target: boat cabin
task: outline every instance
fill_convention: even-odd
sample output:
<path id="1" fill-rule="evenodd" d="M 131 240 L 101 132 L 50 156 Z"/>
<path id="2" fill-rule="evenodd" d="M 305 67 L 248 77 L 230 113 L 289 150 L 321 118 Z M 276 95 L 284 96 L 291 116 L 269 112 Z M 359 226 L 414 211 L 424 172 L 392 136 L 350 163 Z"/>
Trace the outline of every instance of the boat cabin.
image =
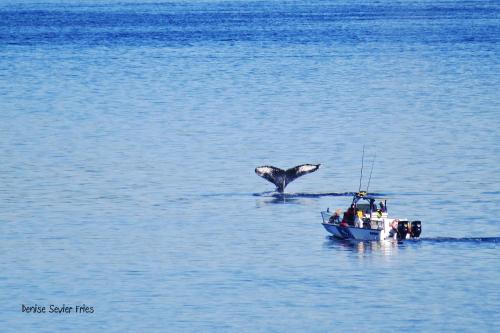
<path id="1" fill-rule="evenodd" d="M 385 198 L 381 198 L 370 195 L 365 192 L 359 192 L 354 195 L 353 199 L 352 204 L 356 211 L 361 210 L 364 218 L 371 218 L 369 219 L 387 217 L 387 201 Z"/>

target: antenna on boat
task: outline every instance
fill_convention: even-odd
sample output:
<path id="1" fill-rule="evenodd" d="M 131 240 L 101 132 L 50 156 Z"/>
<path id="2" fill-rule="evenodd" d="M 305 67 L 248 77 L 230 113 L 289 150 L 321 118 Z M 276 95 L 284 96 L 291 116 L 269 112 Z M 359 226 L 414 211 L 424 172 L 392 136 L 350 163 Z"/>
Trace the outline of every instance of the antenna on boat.
<path id="1" fill-rule="evenodd" d="M 358 191 L 359 193 L 361 189 L 361 185 L 363 173 L 364 159 L 365 145 L 363 145 L 362 159 L 362 163 L 360 175 L 359 187 Z"/>
<path id="2" fill-rule="evenodd" d="M 374 164 L 376 157 L 376 152 L 372 161 L 372 163 L 369 179 L 367 187 L 366 192 L 368 192 L 371 180 Z"/>

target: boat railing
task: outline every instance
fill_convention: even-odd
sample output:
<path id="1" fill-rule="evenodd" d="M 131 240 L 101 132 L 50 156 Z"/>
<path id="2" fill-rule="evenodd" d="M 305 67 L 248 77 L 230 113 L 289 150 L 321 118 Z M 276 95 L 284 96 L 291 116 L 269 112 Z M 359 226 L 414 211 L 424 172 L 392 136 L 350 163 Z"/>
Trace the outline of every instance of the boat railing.
<path id="1" fill-rule="evenodd" d="M 322 211 L 321 214 L 323 221 L 323 223 L 329 223 L 329 220 L 332 215 L 333 214 L 328 211 Z"/>

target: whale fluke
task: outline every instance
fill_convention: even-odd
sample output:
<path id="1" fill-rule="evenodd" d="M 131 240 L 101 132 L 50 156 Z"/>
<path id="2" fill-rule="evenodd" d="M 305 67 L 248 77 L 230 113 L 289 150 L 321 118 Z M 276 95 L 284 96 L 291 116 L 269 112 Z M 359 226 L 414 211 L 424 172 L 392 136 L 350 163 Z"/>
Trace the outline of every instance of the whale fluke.
<path id="1" fill-rule="evenodd" d="M 287 185 L 294 180 L 299 177 L 306 174 L 316 171 L 320 166 L 320 164 L 304 164 L 285 170 L 271 166 L 262 166 L 255 168 L 255 173 L 269 181 L 275 185 L 278 192 L 282 193 Z"/>

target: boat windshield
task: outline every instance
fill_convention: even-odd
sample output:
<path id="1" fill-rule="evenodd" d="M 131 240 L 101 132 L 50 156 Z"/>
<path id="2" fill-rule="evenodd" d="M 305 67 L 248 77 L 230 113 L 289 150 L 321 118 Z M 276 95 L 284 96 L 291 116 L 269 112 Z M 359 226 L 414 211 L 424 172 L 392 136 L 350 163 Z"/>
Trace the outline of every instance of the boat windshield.
<path id="1" fill-rule="evenodd" d="M 387 200 L 383 198 L 379 198 L 366 194 L 366 192 L 360 192 L 355 194 L 352 203 L 353 206 L 356 211 L 361 210 L 364 216 L 371 216 L 371 213 L 376 213 L 380 215 L 387 212 Z"/>

